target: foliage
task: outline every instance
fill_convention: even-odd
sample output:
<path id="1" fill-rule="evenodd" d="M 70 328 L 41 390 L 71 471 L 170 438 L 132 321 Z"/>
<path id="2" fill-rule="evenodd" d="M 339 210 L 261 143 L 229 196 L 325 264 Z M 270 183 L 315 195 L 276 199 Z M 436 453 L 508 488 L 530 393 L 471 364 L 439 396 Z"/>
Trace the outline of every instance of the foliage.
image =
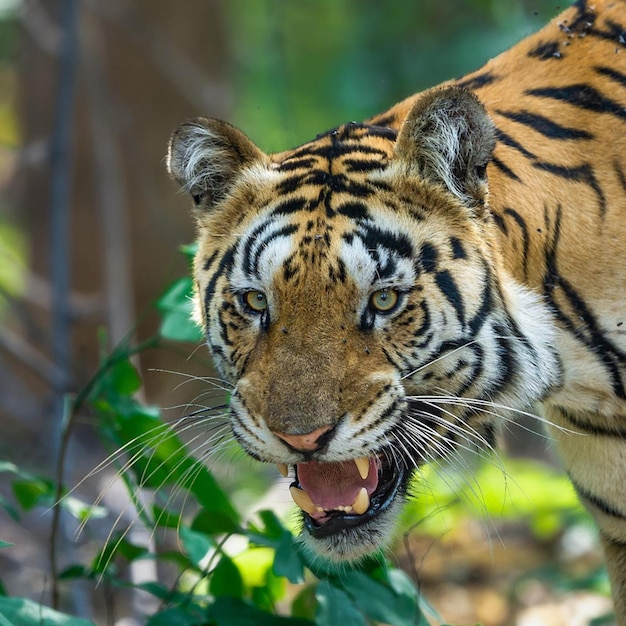
<path id="1" fill-rule="evenodd" d="M 245 131 L 266 151 L 278 151 L 297 145 L 323 130 L 349 120 L 360 120 L 379 112 L 415 92 L 476 69 L 489 59 L 543 25 L 564 6 L 558 0 L 475 0 L 471 2 L 430 0 L 415 2 L 357 2 L 353 0 L 301 0 L 295 3 L 276 0 L 232 0 L 223 4 L 228 39 L 238 66 L 234 76 L 237 98 L 230 120 Z"/>
<path id="2" fill-rule="evenodd" d="M 78 410 L 77 401 L 84 402 L 97 414 L 100 434 L 113 453 L 109 461 L 116 463 L 140 518 L 158 540 L 155 550 L 132 543 L 123 529 L 115 530 L 89 564 L 74 564 L 57 575 L 63 585 L 82 578 L 114 588 L 130 588 L 133 584 L 123 577 L 124 566 L 144 558 L 173 565 L 178 571 L 174 585 L 168 586 L 157 580 L 134 585 L 160 599 L 160 609 L 146 619 L 148 626 L 172 625 L 235 626 L 241 624 L 309 626 L 335 626 L 339 614 L 347 625 L 367 625 L 381 620 L 393 626 L 427 624 L 420 607 L 420 597 L 407 575 L 387 564 L 382 557 L 370 560 L 353 569 L 331 571 L 312 561 L 280 519 L 271 511 L 261 511 L 255 519 L 246 523 L 206 466 L 189 454 L 176 430 L 164 423 L 158 409 L 143 404 L 135 398 L 142 382 L 130 359 L 136 349 L 123 344 L 103 360 L 100 370 L 73 402 L 73 411 Z M 195 330 L 189 330 L 190 281 L 183 279 L 170 287 L 156 305 L 163 314 L 159 340 L 196 339 Z M 9 463 L 2 463 L 0 471 L 13 473 L 13 496 L 20 510 L 26 512 L 38 505 L 53 506 L 57 491 L 54 481 L 27 473 Z M 85 626 L 89 623 L 57 612 L 24 599 L 0 597 L 0 614 L 12 624 L 28 626 L 42 623 L 67 626 Z M 65 492 L 58 504 L 83 524 L 106 513 L 102 507 L 89 507 Z M 137 496 L 142 489 L 155 493 L 155 504 L 145 508 Z M 0 506 L 15 519 L 21 515 L 14 504 L 1 499 Z M 298 585 L 299 591 L 290 602 L 285 597 L 289 586 Z M 229 547 L 235 536 L 247 547 L 234 551 Z M 186 500 L 185 510 L 194 510 L 188 517 L 180 514 L 179 500 Z M 167 539 L 174 532 L 178 538 L 178 549 L 171 548 Z M 277 605 L 285 606 L 290 616 L 278 615 Z"/>
<path id="3" fill-rule="evenodd" d="M 153 532 L 155 548 L 134 544 L 123 529 L 115 529 L 88 564 L 74 564 L 58 574 L 58 585 L 84 578 L 114 588 L 139 588 L 160 600 L 160 608 L 147 618 L 147 626 L 236 626 L 245 624 L 299 626 L 364 626 L 381 622 L 392 626 L 427 625 L 423 601 L 410 578 L 378 556 L 356 567 L 337 570 L 327 569 L 309 556 L 282 521 L 271 511 L 261 511 L 247 523 L 205 465 L 190 455 L 176 429 L 163 422 L 159 409 L 142 404 L 136 397 L 142 382 L 130 359 L 138 349 L 123 344 L 105 358 L 99 371 L 72 404 L 75 412 L 83 401 L 97 414 L 100 436 L 113 452 L 109 461 L 117 465 L 141 522 Z M 565 517 L 581 516 L 567 480 L 528 463 L 518 463 L 513 471 L 518 485 L 512 488 L 507 472 L 492 463 L 476 468 L 476 485 L 451 474 L 451 470 L 427 468 L 413 487 L 420 495 L 408 508 L 405 527 L 421 519 L 420 531 L 441 534 L 441 516 L 452 526 L 466 513 L 467 504 L 486 517 L 526 516 L 537 534 L 548 535 L 559 531 Z M 0 506 L 14 519 L 37 506 L 53 506 L 59 490 L 54 481 L 27 473 L 8 462 L 0 464 L 0 471 L 12 474 L 14 504 L 0 498 Z M 163 315 L 158 340 L 197 339 L 196 331 L 189 328 L 191 284 L 183 278 L 170 287 L 156 305 Z M 43 623 L 62 626 L 87 626 L 89 622 L 65 615 L 24 599 L 0 596 L 0 626 L 7 621 L 28 626 Z M 134 584 L 124 577 L 125 566 L 143 559 L 166 563 L 178 570 L 173 585 L 157 580 Z M 83 524 L 106 514 L 102 506 L 88 506 L 65 492 L 58 504 Z M 138 493 L 147 490 L 155 496 L 152 506 L 142 505 Z M 175 533 L 177 547 L 172 548 L 171 534 Z M 180 514 L 182 500 L 189 515 Z"/>

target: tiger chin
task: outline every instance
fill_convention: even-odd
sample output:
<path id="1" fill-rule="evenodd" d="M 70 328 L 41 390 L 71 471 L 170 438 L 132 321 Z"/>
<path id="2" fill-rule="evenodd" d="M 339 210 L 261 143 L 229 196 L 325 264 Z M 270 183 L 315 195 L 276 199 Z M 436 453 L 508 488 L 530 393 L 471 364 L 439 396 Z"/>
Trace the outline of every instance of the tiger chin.
<path id="1" fill-rule="evenodd" d="M 626 622 L 626 332 L 621 330 L 626 284 L 624 209 L 626 202 L 626 2 L 598 0 L 591 5 L 579 1 L 544 28 L 470 75 L 411 97 L 364 122 L 344 124 L 291 151 L 267 155 L 234 126 L 202 117 L 182 124 L 171 137 L 167 161 L 170 174 L 192 198 L 199 242 L 194 269 L 197 316 L 218 370 L 233 387 L 229 417 L 235 437 L 253 458 L 273 464 L 292 478 L 291 493 L 302 514 L 306 545 L 321 557 L 334 562 L 355 561 L 388 543 L 412 474 L 423 465 L 467 448 L 490 449 L 503 422 L 537 404 L 579 497 L 600 526 L 619 622 Z"/>

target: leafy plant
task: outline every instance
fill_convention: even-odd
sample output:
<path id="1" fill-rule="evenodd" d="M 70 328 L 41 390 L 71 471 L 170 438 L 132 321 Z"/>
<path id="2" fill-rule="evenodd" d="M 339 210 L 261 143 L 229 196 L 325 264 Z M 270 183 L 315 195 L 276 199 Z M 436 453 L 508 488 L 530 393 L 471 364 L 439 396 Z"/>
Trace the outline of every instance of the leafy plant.
<path id="1" fill-rule="evenodd" d="M 204 464 L 192 456 L 174 428 L 164 422 L 160 410 L 136 399 L 142 381 L 130 359 L 140 349 L 153 346 L 163 340 L 198 341 L 198 330 L 189 323 L 191 282 L 185 278 L 172 285 L 156 305 L 163 317 L 159 335 L 137 348 L 124 343 L 102 359 L 101 367 L 88 384 L 75 398 L 68 398 L 67 421 L 69 428 L 74 415 L 86 405 L 96 413 L 99 433 L 111 455 L 109 461 L 116 465 L 140 520 L 154 534 L 154 548 L 133 544 L 122 528 L 114 531 L 89 564 L 74 564 L 58 574 L 56 585 L 66 585 L 77 579 L 87 579 L 115 588 L 138 588 L 159 599 L 159 609 L 145 619 L 148 626 L 227 626 L 250 625 L 334 626 L 338 623 L 360 626 L 382 622 L 395 626 L 428 624 L 421 610 L 419 594 L 406 574 L 389 566 L 381 555 L 351 569 L 329 570 L 310 559 L 284 523 L 271 511 L 261 511 L 252 522 L 243 523 L 241 514 Z M 37 505 L 54 506 L 55 501 L 83 524 L 106 513 L 102 506 L 90 507 L 77 500 L 49 479 L 26 473 L 10 463 L 0 464 L 0 471 L 14 473 L 13 494 L 21 511 L 28 511 Z M 67 626 L 85 626 L 89 623 L 21 598 L 0 597 L 0 622 L 28 626 L 42 623 Z M 166 563 L 178 572 L 170 585 L 158 580 L 135 584 L 124 577 L 125 565 L 144 559 Z M 144 490 L 154 495 L 153 503 L 147 507 L 137 495 Z M 14 519 L 20 512 L 4 499 L 0 504 Z M 234 552 L 231 546 L 235 537 L 244 547 Z M 189 515 L 180 514 L 182 500 Z"/>
<path id="2" fill-rule="evenodd" d="M 100 437 L 111 454 L 107 462 L 116 466 L 140 522 L 153 533 L 150 546 L 134 544 L 125 529 L 115 528 L 88 564 L 76 563 L 61 572 L 53 572 L 55 589 L 81 579 L 101 584 L 110 589 L 138 589 L 157 598 L 159 609 L 145 617 L 147 626 L 281 626 L 367 626 L 380 623 L 395 626 L 427 626 L 426 604 L 408 575 L 389 564 L 381 554 L 355 567 L 330 570 L 308 555 L 286 524 L 270 511 L 261 511 L 248 522 L 205 464 L 192 455 L 174 425 L 166 424 L 160 410 L 137 399 L 142 381 L 131 360 L 136 353 L 165 341 L 199 341 L 199 331 L 189 322 L 192 282 L 185 277 L 171 285 L 156 304 L 163 318 L 158 335 L 136 347 L 124 342 L 110 354 L 104 355 L 99 370 L 76 397 L 67 397 L 65 444 L 69 440 L 73 418 L 85 406 L 96 414 Z M 475 468 L 475 485 L 466 476 L 455 476 L 452 468 L 426 467 L 412 489 L 420 495 L 408 505 L 403 523 L 406 530 L 420 519 L 420 531 L 441 537 L 442 519 L 451 527 L 460 522 L 470 508 L 486 518 L 525 518 L 537 536 L 556 534 L 566 518 L 579 523 L 584 517 L 566 478 L 527 462 L 507 462 L 506 469 L 490 463 Z M 13 476 L 12 487 L 14 503 L 0 497 L 0 507 L 14 519 L 37 506 L 55 507 L 54 530 L 61 509 L 84 525 L 107 514 L 105 507 L 85 504 L 63 489 L 61 481 L 37 476 L 4 461 L 0 470 Z M 91 626 L 91 622 L 63 614 L 27 599 L 8 597 L 0 584 L 0 624 L 71 626 Z M 124 575 L 128 565 L 143 560 L 165 564 L 176 573 L 167 581 L 156 579 L 136 584 Z M 182 420 L 216 421 L 218 428 L 227 428 L 223 405 L 215 407 L 216 417 L 207 408 Z M 602 587 L 605 578 L 601 574 L 595 586 Z M 151 494 L 149 505 L 139 494 Z M 516 479 L 508 481 L 508 470 Z M 10 546 L 0 542 L 0 550 Z"/>

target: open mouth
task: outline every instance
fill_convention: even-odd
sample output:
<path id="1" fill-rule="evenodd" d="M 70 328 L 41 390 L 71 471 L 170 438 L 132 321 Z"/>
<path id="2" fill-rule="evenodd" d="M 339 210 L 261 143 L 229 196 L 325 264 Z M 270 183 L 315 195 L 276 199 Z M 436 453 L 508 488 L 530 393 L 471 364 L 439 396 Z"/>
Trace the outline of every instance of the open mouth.
<path id="1" fill-rule="evenodd" d="M 410 474 L 404 464 L 389 463 L 382 455 L 377 457 L 363 457 L 348 461 L 323 463 L 313 461 L 295 465 L 295 479 L 289 488 L 295 503 L 302 509 L 306 529 L 315 538 L 327 537 L 366 524 L 388 509 L 396 498 L 405 488 Z M 286 475 L 286 467 L 281 467 L 282 474 Z"/>

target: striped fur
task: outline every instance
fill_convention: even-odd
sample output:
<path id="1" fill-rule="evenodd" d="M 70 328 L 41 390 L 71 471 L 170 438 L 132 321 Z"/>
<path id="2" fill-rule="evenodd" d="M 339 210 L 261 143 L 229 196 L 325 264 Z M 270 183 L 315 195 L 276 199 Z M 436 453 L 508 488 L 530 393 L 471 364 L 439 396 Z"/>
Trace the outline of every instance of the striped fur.
<path id="1" fill-rule="evenodd" d="M 262 461 L 296 465 L 310 461 L 334 463 L 360 457 L 373 457 L 398 475 L 465 445 L 490 446 L 504 406 L 519 410 L 539 402 L 573 484 L 601 528 L 620 625 L 626 624 L 626 231 L 626 1 L 598 0 L 588 4 L 580 0 L 546 27 L 466 77 L 408 99 L 364 123 L 343 125 L 292 151 L 266 156 L 237 130 L 216 120 L 198 120 L 182 126 L 171 139 L 169 163 L 171 175 L 194 195 L 200 244 L 195 266 L 199 315 L 218 368 L 234 386 L 231 406 L 232 430 L 248 452 Z M 334 560 L 359 558 L 387 540 L 403 488 L 392 504 L 379 514 L 341 533 L 313 534 L 307 541 L 314 550 Z M 319 432 L 326 433 L 316 449 L 285 444 Z M 372 298 L 382 292 L 398 300 L 389 310 L 377 309 Z M 258 310 L 250 308 L 250 293 L 267 304 Z"/>

